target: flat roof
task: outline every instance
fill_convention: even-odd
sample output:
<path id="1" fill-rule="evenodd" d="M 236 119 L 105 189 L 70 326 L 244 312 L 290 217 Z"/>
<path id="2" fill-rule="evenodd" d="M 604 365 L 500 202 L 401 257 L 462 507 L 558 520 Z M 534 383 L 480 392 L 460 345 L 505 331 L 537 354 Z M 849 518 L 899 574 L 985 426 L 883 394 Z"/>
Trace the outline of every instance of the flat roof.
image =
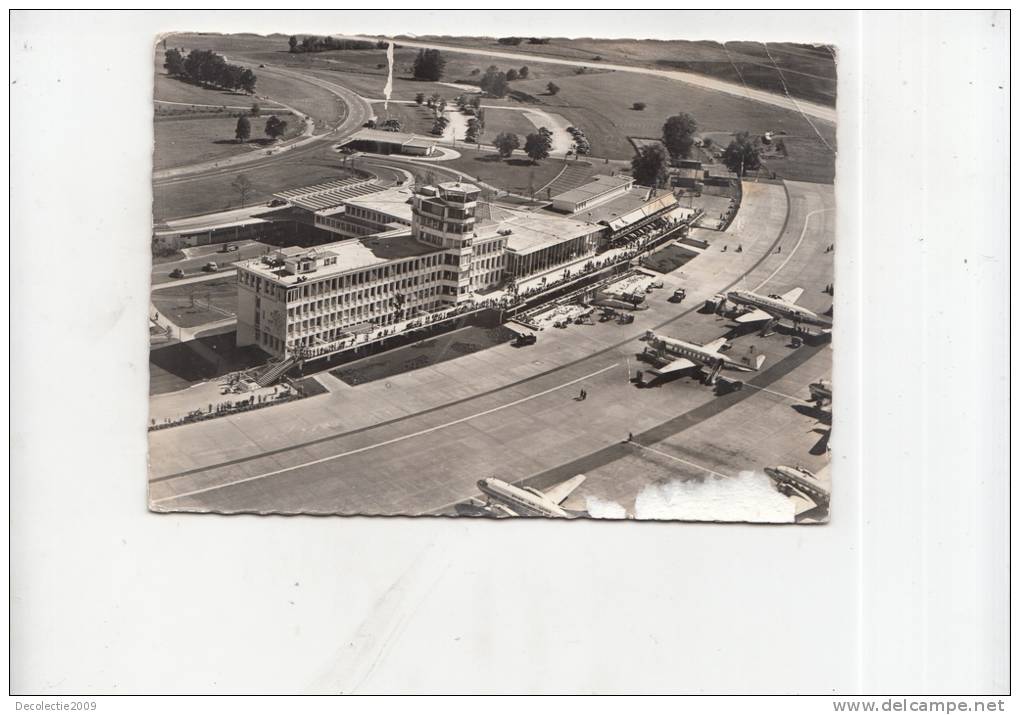
<path id="1" fill-rule="evenodd" d="M 602 226 L 561 217 L 549 213 L 533 212 L 513 212 L 505 209 L 502 214 L 509 214 L 496 222 L 488 222 L 477 227 L 475 234 L 482 239 L 491 238 L 502 231 L 511 230 L 507 237 L 507 249 L 519 255 L 524 255 L 582 236 L 602 230 Z"/>
<path id="2" fill-rule="evenodd" d="M 411 144 L 417 146 L 428 146 L 433 145 L 437 142 L 426 137 L 420 137 L 414 134 L 401 132 L 392 132 L 378 129 L 362 128 L 349 137 L 344 144 L 359 140 L 402 145 Z"/>
<path id="3" fill-rule="evenodd" d="M 306 210 L 317 211 L 336 207 L 350 199 L 383 190 L 383 187 L 368 179 L 353 178 L 339 180 L 277 192 L 273 195 Z"/>
<path id="4" fill-rule="evenodd" d="M 410 203 L 413 193 L 410 188 L 391 188 L 346 201 L 345 205 L 358 207 L 383 213 L 403 219 L 410 223 L 412 219 L 412 207 Z"/>
<path id="5" fill-rule="evenodd" d="M 611 191 L 633 183 L 633 178 L 629 176 L 616 176 L 596 175 L 587 183 L 551 197 L 552 202 L 566 202 L 576 204 L 599 196 Z"/>
<path id="6" fill-rule="evenodd" d="M 594 223 L 607 222 L 623 216 L 643 206 L 650 201 L 649 196 L 650 190 L 646 187 L 635 186 L 619 196 L 610 199 L 590 208 L 585 208 L 576 213 L 575 217 Z"/>
<path id="7" fill-rule="evenodd" d="M 405 227 L 403 231 L 346 240 L 305 249 L 298 247 L 288 247 L 282 251 L 289 256 L 305 255 L 314 251 L 320 259 L 320 264 L 315 271 L 299 274 L 280 274 L 283 269 L 270 267 L 258 258 L 239 263 L 240 267 L 279 283 L 289 286 L 298 284 L 299 277 L 312 281 L 357 270 L 385 264 L 396 260 L 441 252 L 441 249 L 423 244 L 412 238 L 410 230 Z M 332 265 L 322 265 L 321 259 L 335 255 L 337 262 Z"/>

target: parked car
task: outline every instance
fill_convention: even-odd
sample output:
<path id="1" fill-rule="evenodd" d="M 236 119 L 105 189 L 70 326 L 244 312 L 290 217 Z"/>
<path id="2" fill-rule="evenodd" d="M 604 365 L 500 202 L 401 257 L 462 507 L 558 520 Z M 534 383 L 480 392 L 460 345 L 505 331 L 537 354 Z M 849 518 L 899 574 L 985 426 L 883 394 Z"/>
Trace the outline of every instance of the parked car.
<path id="1" fill-rule="evenodd" d="M 238 246 L 235 244 L 231 244 L 227 243 L 222 247 L 221 252 L 229 252 L 238 251 Z"/>
<path id="2" fill-rule="evenodd" d="M 523 333 L 518 335 L 513 344 L 518 347 L 535 344 L 537 341 L 536 335 L 532 333 Z"/>
<path id="3" fill-rule="evenodd" d="M 184 271 L 180 268 L 175 268 L 169 273 L 169 277 L 173 279 L 179 279 L 184 277 L 185 275 Z"/>
<path id="4" fill-rule="evenodd" d="M 203 266 L 203 270 L 207 272 L 218 272 L 219 268 L 217 263 L 213 261 L 207 263 Z"/>
<path id="5" fill-rule="evenodd" d="M 268 206 L 272 207 L 276 207 L 285 205 L 288 203 L 283 199 L 275 198 L 268 202 Z"/>

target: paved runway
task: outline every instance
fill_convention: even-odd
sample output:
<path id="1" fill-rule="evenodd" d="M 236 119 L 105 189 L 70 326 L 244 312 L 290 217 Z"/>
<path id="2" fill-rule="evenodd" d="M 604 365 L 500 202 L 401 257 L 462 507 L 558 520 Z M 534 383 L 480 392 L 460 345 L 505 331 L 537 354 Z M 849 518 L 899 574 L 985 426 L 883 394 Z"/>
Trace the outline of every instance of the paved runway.
<path id="1" fill-rule="evenodd" d="M 630 431 L 684 459 L 671 440 L 682 433 L 686 442 L 694 434 L 703 444 L 732 433 L 731 453 L 755 456 L 754 446 L 763 441 L 777 445 L 767 456 L 785 459 L 806 451 L 804 434 L 773 433 L 766 441 L 749 427 L 777 401 L 795 418 L 803 419 L 783 396 L 749 389 L 736 399 L 720 398 L 690 379 L 675 380 L 655 389 L 637 390 L 630 382 L 642 344 L 637 339 L 649 327 L 699 343 L 725 334 L 732 325 L 718 317 L 694 312 L 707 296 L 734 285 L 775 293 L 802 285 L 806 307 L 826 310 L 829 297 L 819 289 L 831 280 L 832 262 L 825 249 L 832 241 L 832 186 L 807 184 L 746 184 L 743 207 L 724 239 L 731 249 L 723 254 L 720 241 L 665 280 L 666 288 L 650 295 L 649 306 L 629 327 L 608 323 L 543 332 L 537 345 L 522 349 L 501 346 L 382 381 L 350 388 L 334 381 L 332 393 L 278 407 L 152 434 L 150 498 L 154 509 L 385 514 L 436 512 L 475 495 L 478 478 L 493 475 L 510 481 L 537 480 L 617 445 Z M 754 335 L 734 339 L 734 354 L 751 346 L 768 357 L 760 385 L 784 394 L 806 393 L 806 383 L 829 373 L 829 348 L 789 348 L 782 335 L 763 340 Z M 703 436 L 693 424 L 672 433 L 665 425 L 700 408 L 708 412 L 696 423 L 707 426 Z M 716 453 L 713 463 L 725 474 L 750 466 Z M 674 286 L 685 286 L 690 297 L 681 309 L 665 300 Z M 768 428 L 789 429 L 789 419 L 768 419 Z M 590 394 L 585 402 L 573 400 L 582 385 Z M 600 489 L 597 474 L 586 489 Z M 797 375 L 795 382 L 784 384 L 787 375 Z"/>

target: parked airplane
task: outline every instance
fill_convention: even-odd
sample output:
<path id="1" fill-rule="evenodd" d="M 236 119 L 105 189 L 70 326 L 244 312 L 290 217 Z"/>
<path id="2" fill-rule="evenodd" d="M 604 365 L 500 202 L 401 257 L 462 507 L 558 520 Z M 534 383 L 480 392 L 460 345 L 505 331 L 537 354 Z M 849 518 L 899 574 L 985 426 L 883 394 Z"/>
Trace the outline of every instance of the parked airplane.
<path id="1" fill-rule="evenodd" d="M 668 374 L 696 367 L 705 374 L 705 384 L 712 385 L 724 367 L 746 371 L 753 371 L 761 368 L 765 355 L 758 355 L 753 365 L 735 361 L 722 354 L 720 350 L 726 342 L 726 338 L 721 338 L 704 345 L 700 345 L 666 337 L 658 336 L 649 331 L 646 336 L 648 344 L 664 359 L 669 360 L 666 364 L 652 372 L 657 376 Z"/>
<path id="2" fill-rule="evenodd" d="M 529 487 L 519 487 L 502 480 L 491 477 L 480 480 L 477 485 L 486 497 L 486 510 L 501 516 L 524 516 L 569 517 L 583 516 L 584 512 L 567 510 L 559 505 L 585 480 L 585 475 L 581 474 L 557 485 L 545 492 Z"/>
<path id="3" fill-rule="evenodd" d="M 795 326 L 802 324 L 819 326 L 828 329 L 832 327 L 832 319 L 796 305 L 797 301 L 803 293 L 803 288 L 796 288 L 785 294 L 765 296 L 748 291 L 735 290 L 727 293 L 727 299 L 736 305 L 747 308 L 747 312 L 740 315 L 734 320 L 739 323 L 746 323 L 768 321 L 762 329 L 763 334 L 769 332 L 780 319 L 790 320 Z"/>
<path id="4" fill-rule="evenodd" d="M 801 467 L 774 466 L 763 469 L 767 476 L 773 481 L 780 492 L 801 502 L 798 514 L 817 508 L 827 509 L 830 501 L 830 492 L 812 472 Z"/>

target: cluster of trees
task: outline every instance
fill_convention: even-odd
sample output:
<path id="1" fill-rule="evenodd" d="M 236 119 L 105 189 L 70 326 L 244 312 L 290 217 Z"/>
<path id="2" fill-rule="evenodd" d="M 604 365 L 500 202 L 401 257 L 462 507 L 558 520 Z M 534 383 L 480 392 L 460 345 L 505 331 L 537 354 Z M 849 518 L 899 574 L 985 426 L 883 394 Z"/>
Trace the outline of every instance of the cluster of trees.
<path id="1" fill-rule="evenodd" d="M 331 50 L 354 50 L 385 49 L 388 44 L 384 41 L 372 42 L 368 41 L 350 40 L 327 36 L 307 36 L 300 39 L 296 36 L 290 36 L 289 41 L 289 52 L 294 53 L 319 52 Z"/>
<path id="2" fill-rule="evenodd" d="M 485 73 L 480 79 L 479 84 L 483 92 L 495 97 L 504 97 L 509 90 L 509 83 L 519 79 L 527 79 L 531 73 L 527 66 L 523 66 L 519 69 L 512 68 L 504 72 L 498 69 L 495 65 L 491 65 L 487 69 Z"/>
<path id="3" fill-rule="evenodd" d="M 507 132 L 502 132 L 496 136 L 493 142 L 498 151 L 499 155 L 503 158 L 509 158 L 515 150 L 519 149 L 521 146 L 519 137 L 515 134 Z"/>
<path id="4" fill-rule="evenodd" d="M 525 39 L 521 37 L 509 36 L 511 37 L 506 37 L 498 38 L 498 43 L 504 45 L 520 45 Z M 527 40 L 528 44 L 549 44 L 549 38 L 540 38 L 532 37 Z"/>
<path id="5" fill-rule="evenodd" d="M 280 119 L 273 114 L 266 121 L 264 129 L 265 134 L 272 140 L 277 140 L 285 134 L 288 125 L 287 121 Z M 247 142 L 251 136 L 251 123 L 246 115 L 241 115 L 238 119 L 235 129 L 235 139 L 239 142 Z M 252 116 L 257 116 L 257 105 L 253 105 L 252 112 Z"/>
<path id="6" fill-rule="evenodd" d="M 413 77 L 418 80 L 429 81 L 439 81 L 442 77 L 446 62 L 438 50 L 434 49 L 420 49 L 413 63 Z"/>
<path id="7" fill-rule="evenodd" d="M 690 156 L 694 143 L 694 136 L 697 130 L 696 120 L 686 112 L 668 118 L 662 128 L 662 144 L 652 144 L 641 146 L 631 163 L 631 173 L 638 184 L 655 187 L 668 185 L 670 165 Z"/>
<path id="8" fill-rule="evenodd" d="M 524 142 L 524 150 L 534 164 L 548 157 L 552 144 L 552 133 L 547 127 L 540 127 L 538 132 L 527 135 Z M 509 158 L 514 151 L 521 148 L 520 138 L 513 133 L 503 132 L 496 136 L 493 142 L 501 158 Z"/>
<path id="9" fill-rule="evenodd" d="M 662 140 L 674 163 L 685 158 L 689 158 L 694 144 L 694 136 L 697 130 L 697 123 L 691 115 L 686 113 L 682 113 L 668 118 L 662 129 Z"/>
<path id="10" fill-rule="evenodd" d="M 669 156 L 663 146 L 659 144 L 646 144 L 641 146 L 631 161 L 631 173 L 637 183 L 643 186 L 658 187 L 666 185 L 668 181 L 669 171 Z"/>
<path id="11" fill-rule="evenodd" d="M 540 127 L 538 132 L 527 135 L 524 146 L 524 150 L 534 164 L 540 160 L 548 157 L 552 146 L 552 133 L 547 127 Z"/>
<path id="12" fill-rule="evenodd" d="M 722 160 L 729 170 L 742 177 L 749 171 L 757 170 L 761 165 L 760 147 L 746 130 L 738 133 L 722 153 Z"/>
<path id="13" fill-rule="evenodd" d="M 467 129 L 465 137 L 465 141 L 472 143 L 478 143 L 480 135 L 484 132 L 484 113 L 479 113 L 479 115 L 471 118 L 468 120 Z"/>
<path id="14" fill-rule="evenodd" d="M 256 75 L 249 69 L 227 63 L 223 57 L 210 50 L 192 50 L 185 56 L 180 49 L 168 49 L 165 54 L 164 67 L 170 76 L 204 85 L 210 85 L 229 90 L 241 90 L 248 93 L 254 93 L 257 79 Z"/>

